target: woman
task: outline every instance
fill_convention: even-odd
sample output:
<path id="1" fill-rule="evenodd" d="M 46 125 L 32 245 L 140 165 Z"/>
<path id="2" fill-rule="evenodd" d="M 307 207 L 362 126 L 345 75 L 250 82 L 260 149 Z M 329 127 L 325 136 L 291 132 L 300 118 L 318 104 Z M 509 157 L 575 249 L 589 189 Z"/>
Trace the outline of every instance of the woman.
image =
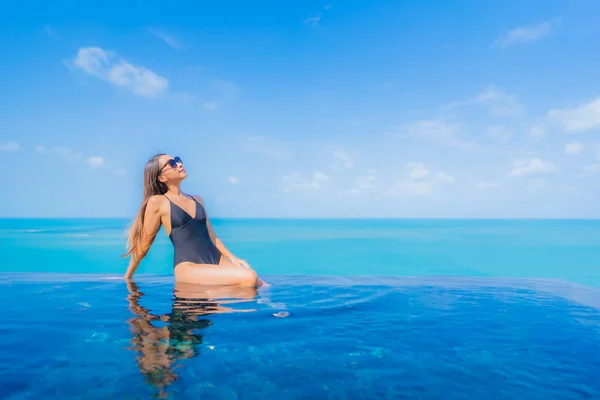
<path id="1" fill-rule="evenodd" d="M 125 278 L 130 279 L 149 250 L 161 225 L 164 227 L 174 247 L 174 274 L 177 282 L 210 285 L 261 286 L 265 285 L 245 261 L 234 256 L 215 235 L 202 200 L 199 196 L 190 196 L 181 192 L 180 185 L 187 175 L 180 158 L 158 153 L 146 163 L 144 174 L 144 192 L 142 205 L 130 228 L 128 246 L 129 250 L 125 256 L 132 256 Z"/>

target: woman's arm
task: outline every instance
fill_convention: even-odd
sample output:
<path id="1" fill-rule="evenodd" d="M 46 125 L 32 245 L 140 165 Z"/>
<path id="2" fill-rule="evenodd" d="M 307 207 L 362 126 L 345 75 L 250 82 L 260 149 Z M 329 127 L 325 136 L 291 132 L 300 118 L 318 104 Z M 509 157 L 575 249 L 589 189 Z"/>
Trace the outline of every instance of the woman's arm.
<path id="1" fill-rule="evenodd" d="M 249 264 L 244 260 L 240 259 L 235 256 L 230 252 L 216 235 L 213 229 L 209 219 L 207 210 L 201 197 L 199 196 L 193 196 L 203 207 L 205 212 L 207 221 L 207 225 L 209 232 L 210 237 L 217 248 L 228 258 L 235 264 L 245 267 L 252 270 Z M 258 277 L 258 286 L 271 286 L 259 278 Z"/>
<path id="2" fill-rule="evenodd" d="M 231 260 L 233 260 L 237 258 L 229 251 L 218 237 L 216 237 L 215 242 L 216 247 L 228 258 Z"/>
<path id="3" fill-rule="evenodd" d="M 125 275 L 125 279 L 131 279 L 143 258 L 145 257 L 149 250 L 151 245 L 152 244 L 160 226 L 161 220 L 160 207 L 162 203 L 162 199 L 159 196 L 153 197 L 148 201 L 144 215 L 143 234 L 141 239 L 140 248 L 135 251 L 132 255 L 127 271 Z"/>

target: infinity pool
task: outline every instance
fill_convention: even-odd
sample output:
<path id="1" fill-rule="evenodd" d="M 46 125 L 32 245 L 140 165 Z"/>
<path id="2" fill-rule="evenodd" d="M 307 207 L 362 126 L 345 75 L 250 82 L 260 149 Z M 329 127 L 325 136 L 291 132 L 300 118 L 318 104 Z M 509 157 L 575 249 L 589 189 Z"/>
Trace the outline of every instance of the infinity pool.
<path id="1" fill-rule="evenodd" d="M 204 289 L 174 285 L 171 278 L 147 276 L 130 283 L 109 276 L 0 274 L 0 301 L 4 305 L 0 328 L 0 397 L 8 399 L 130 399 L 153 398 L 194 399 L 520 399 L 600 399 L 600 290 L 556 280 L 517 280 L 486 278 L 364 278 L 281 276 L 265 277 L 274 286 L 257 291 L 246 289 Z"/>

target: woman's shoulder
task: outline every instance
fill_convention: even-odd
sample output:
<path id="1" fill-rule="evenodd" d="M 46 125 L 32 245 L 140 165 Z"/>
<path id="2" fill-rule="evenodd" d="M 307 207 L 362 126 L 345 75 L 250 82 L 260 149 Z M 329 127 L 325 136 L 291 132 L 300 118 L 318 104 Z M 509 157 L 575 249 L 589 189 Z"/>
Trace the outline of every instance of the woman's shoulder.
<path id="1" fill-rule="evenodd" d="M 202 197 L 198 195 L 190 194 L 188 194 L 188 195 L 202 204 L 203 202 Z"/>
<path id="2" fill-rule="evenodd" d="M 148 206 L 151 207 L 159 209 L 165 204 L 168 202 L 168 199 L 163 195 L 158 194 L 160 195 L 152 195 L 148 200 Z"/>

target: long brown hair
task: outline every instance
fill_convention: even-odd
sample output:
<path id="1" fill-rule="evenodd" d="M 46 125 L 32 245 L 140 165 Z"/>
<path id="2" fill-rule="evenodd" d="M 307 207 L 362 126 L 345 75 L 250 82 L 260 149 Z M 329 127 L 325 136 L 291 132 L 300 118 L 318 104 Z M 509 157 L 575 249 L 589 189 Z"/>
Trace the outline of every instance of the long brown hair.
<path id="1" fill-rule="evenodd" d="M 144 170 L 144 182 L 142 203 L 137 215 L 130 224 L 128 231 L 128 243 L 127 241 L 128 252 L 123 256 L 126 257 L 132 254 L 139 259 L 144 256 L 147 251 L 154 240 L 155 236 L 148 237 L 144 230 L 144 218 L 147 205 L 150 198 L 155 195 L 160 195 L 166 193 L 168 189 L 166 185 L 158 180 L 161 170 L 159 163 L 159 158 L 165 154 L 160 153 L 155 155 L 147 161 Z"/>

